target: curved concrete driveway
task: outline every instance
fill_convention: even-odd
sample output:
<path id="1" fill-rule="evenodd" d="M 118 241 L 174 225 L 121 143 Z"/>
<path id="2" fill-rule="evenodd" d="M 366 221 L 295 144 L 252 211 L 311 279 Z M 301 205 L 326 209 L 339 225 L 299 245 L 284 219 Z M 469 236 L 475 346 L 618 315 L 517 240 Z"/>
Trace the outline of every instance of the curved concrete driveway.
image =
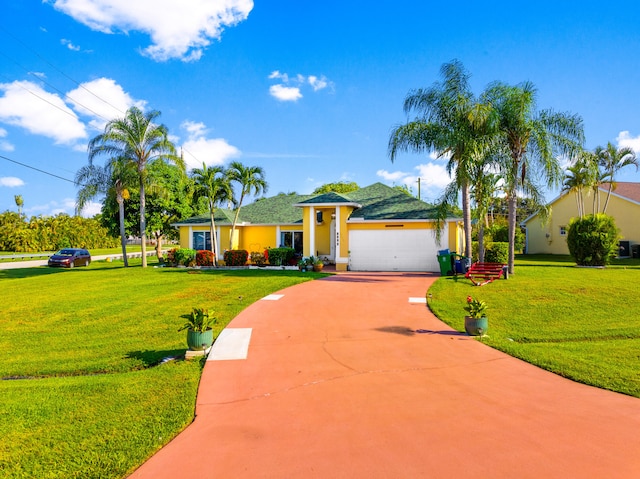
<path id="1" fill-rule="evenodd" d="M 477 341 L 452 330 L 436 319 L 420 301 L 435 276 L 421 274 L 347 273 L 289 288 L 272 297 L 253 304 L 233 320 L 227 331 L 249 340 L 245 359 L 207 360 L 197 400 L 196 421 L 134 473 L 131 478 L 421 478 L 640 478 L 640 400 L 571 382 L 486 347 Z"/>

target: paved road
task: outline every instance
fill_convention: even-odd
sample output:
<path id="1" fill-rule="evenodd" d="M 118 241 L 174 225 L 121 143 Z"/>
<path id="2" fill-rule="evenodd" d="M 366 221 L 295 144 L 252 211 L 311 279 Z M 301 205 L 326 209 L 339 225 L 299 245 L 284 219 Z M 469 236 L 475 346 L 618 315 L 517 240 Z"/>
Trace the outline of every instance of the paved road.
<path id="1" fill-rule="evenodd" d="M 423 274 L 369 274 L 347 273 L 298 285 L 251 305 L 229 324 L 224 354 L 216 355 L 217 341 L 206 363 L 200 385 L 194 422 L 132 475 L 130 479 L 221 478 L 364 478 L 368 479 L 429 478 L 545 479 L 590 478 L 640 478 L 640 400 L 575 383 L 503 354 L 447 327 L 433 316 L 421 301 L 436 276 Z"/>
<path id="2" fill-rule="evenodd" d="M 16 261 L 8 262 L 10 261 L 0 261 L 0 270 L 5 269 L 12 269 L 27 268 L 45 266 L 47 265 L 47 259 L 42 260 Z M 104 255 L 92 256 L 92 261 L 106 260 L 107 258 L 120 259 L 122 258 L 122 254 L 111 254 L 109 255 Z M 130 258 L 135 257 L 139 257 L 141 253 L 129 253 L 128 256 Z M 153 252 L 147 252 L 147 256 L 152 256 L 156 254 L 154 250 Z"/>

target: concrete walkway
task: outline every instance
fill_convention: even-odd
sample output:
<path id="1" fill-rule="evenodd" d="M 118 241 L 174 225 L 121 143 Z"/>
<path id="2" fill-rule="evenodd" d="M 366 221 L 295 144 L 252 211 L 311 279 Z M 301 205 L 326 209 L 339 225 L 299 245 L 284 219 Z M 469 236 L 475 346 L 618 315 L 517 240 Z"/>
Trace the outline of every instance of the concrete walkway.
<path id="1" fill-rule="evenodd" d="M 347 273 L 289 288 L 250 306 L 229 324 L 224 357 L 216 358 L 213 350 L 204 369 L 197 401 L 195 422 L 130 476 L 135 479 L 154 478 L 423 478 L 640 478 L 640 400 L 574 383 L 493 350 L 474 339 L 448 328 L 431 314 L 424 303 L 425 291 L 437 277 L 423 274 Z"/>

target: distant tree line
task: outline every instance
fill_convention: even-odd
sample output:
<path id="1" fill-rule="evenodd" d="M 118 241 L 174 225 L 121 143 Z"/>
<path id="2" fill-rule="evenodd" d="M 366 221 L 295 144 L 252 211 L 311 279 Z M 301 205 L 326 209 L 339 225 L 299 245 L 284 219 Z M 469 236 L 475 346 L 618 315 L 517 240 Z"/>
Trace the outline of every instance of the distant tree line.
<path id="1" fill-rule="evenodd" d="M 15 212 L 7 211 L 0 215 L 0 251 L 25 252 L 52 251 L 67 247 L 96 248 L 111 248 L 118 245 L 118 240 L 108 234 L 107 229 L 101 225 L 99 219 L 90 219 L 64 214 L 49 217 L 35 216 L 28 219 Z"/>

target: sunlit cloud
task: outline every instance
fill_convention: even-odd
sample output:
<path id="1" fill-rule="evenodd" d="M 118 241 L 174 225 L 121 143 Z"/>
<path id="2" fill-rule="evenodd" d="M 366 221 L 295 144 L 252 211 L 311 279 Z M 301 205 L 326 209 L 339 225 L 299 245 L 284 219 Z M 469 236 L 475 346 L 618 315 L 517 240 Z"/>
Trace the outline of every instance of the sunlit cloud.
<path id="1" fill-rule="evenodd" d="M 233 26 L 246 19 L 253 8 L 253 0 L 191 0 L 185 3 L 173 0 L 108 0 L 47 0 L 57 9 L 92 29 L 106 34 L 140 32 L 148 34 L 151 39 L 151 45 L 143 49 L 142 53 L 156 61 L 164 61 L 172 59 L 180 59 L 184 61 L 195 61 L 201 58 L 205 50 L 213 40 L 219 40 L 225 28 Z"/>
<path id="2" fill-rule="evenodd" d="M 324 76 L 311 75 L 307 76 L 300 74 L 293 76 L 283 73 L 278 70 L 274 70 L 267 78 L 280 81 L 280 83 L 271 86 L 269 90 L 271 95 L 279 101 L 296 101 L 303 97 L 302 92 L 303 87 L 309 87 L 315 92 L 329 88 L 333 89 L 333 84 Z"/>
<path id="3" fill-rule="evenodd" d="M 24 186 L 24 181 L 19 178 L 15 177 L 0 177 L 0 186 L 3 187 L 13 188 L 16 187 Z"/>
<path id="4" fill-rule="evenodd" d="M 623 131 L 619 133 L 616 139 L 619 147 L 627 147 L 633 149 L 636 154 L 640 154 L 640 135 L 636 137 L 632 137 L 629 131 Z"/>
<path id="5" fill-rule="evenodd" d="M 3 95 L 0 99 L 0 121 L 25 129 L 30 133 L 52 138 L 56 144 L 72 144 L 87 137 L 85 126 L 78 118 L 76 114 L 67 106 L 60 96 L 45 91 L 37 84 L 27 81 L 16 81 L 6 84 L 0 84 L 0 91 Z"/>
<path id="6" fill-rule="evenodd" d="M 229 144 L 225 139 L 219 138 L 207 138 L 208 131 L 205 125 L 200 122 L 184 121 L 180 127 L 187 132 L 188 139 L 183 144 L 184 159 L 187 167 L 187 169 L 202 168 L 204 162 L 207 166 L 220 165 L 231 159 L 241 156 L 241 151 L 234 146 Z"/>

